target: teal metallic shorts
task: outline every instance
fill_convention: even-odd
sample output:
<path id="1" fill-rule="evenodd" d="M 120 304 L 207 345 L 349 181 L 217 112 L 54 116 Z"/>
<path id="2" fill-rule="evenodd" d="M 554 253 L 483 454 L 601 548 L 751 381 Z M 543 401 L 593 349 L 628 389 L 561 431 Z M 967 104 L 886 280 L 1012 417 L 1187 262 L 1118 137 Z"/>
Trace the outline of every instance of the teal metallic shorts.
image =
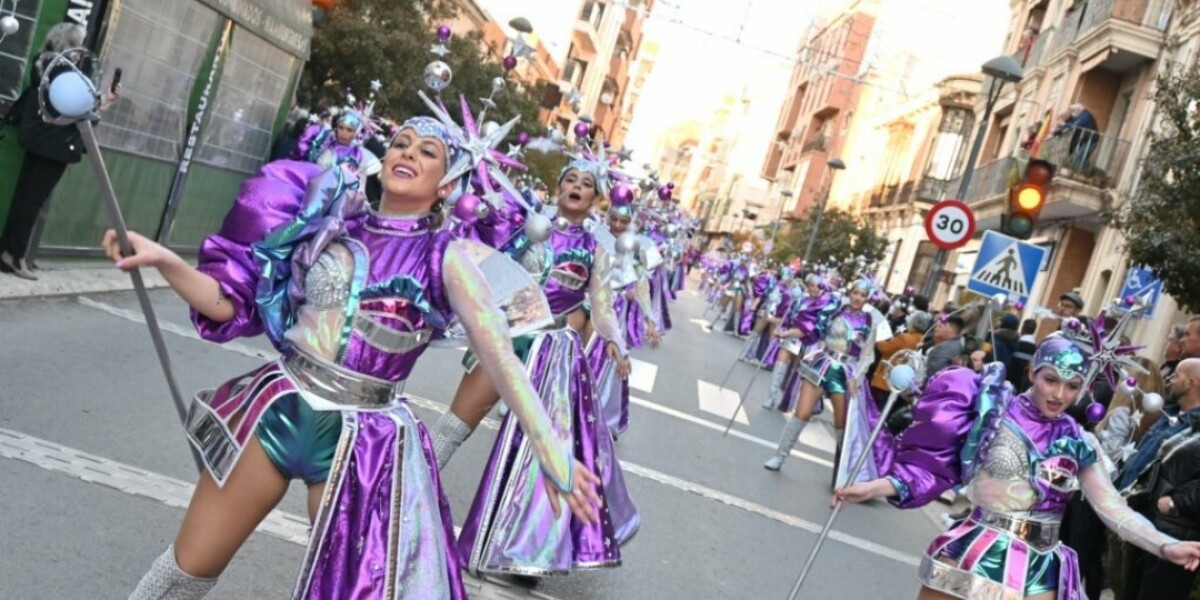
<path id="1" fill-rule="evenodd" d="M 804 379 L 815 385 L 820 386 L 827 396 L 838 395 L 845 395 L 847 388 L 845 370 L 841 363 L 833 360 L 822 353 L 816 359 L 803 361 L 800 367 L 800 372 Z"/>
<path id="2" fill-rule="evenodd" d="M 307 484 L 321 483 L 327 480 L 342 428 L 342 414 L 337 411 L 316 411 L 295 392 L 280 397 L 268 407 L 256 425 L 255 434 L 269 458 L 282 475 L 289 479 L 301 479 Z"/>

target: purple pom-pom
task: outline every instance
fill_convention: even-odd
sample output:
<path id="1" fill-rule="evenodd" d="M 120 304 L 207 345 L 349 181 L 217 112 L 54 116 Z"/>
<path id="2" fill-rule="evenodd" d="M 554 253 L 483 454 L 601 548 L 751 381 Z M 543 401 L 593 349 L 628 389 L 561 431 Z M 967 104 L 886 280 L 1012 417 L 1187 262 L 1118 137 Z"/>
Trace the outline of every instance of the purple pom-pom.
<path id="1" fill-rule="evenodd" d="M 477 210 L 482 200 L 478 196 L 471 194 L 464 194 L 456 202 L 453 210 L 455 217 L 464 222 L 472 222 L 478 218 Z"/>
<path id="2" fill-rule="evenodd" d="M 617 183 L 612 189 L 610 195 L 611 200 L 614 205 L 627 206 L 633 201 L 633 192 L 630 187 L 622 183 Z"/>
<path id="3" fill-rule="evenodd" d="M 1096 423 L 1100 421 L 1104 418 L 1106 411 L 1104 405 L 1097 402 L 1093 402 L 1086 407 L 1086 414 L 1087 420 L 1091 423 Z"/>
<path id="4" fill-rule="evenodd" d="M 437 35 L 439 39 L 443 42 L 447 41 L 451 36 L 452 31 L 449 25 L 443 24 L 438 27 L 437 31 Z"/>

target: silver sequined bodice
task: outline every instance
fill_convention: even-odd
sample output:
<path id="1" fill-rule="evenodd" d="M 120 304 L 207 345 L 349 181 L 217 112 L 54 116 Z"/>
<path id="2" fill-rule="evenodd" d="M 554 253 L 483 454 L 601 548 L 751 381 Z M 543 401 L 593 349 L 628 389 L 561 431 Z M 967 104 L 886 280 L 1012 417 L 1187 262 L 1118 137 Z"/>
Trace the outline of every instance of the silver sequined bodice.
<path id="1" fill-rule="evenodd" d="M 352 276 L 352 266 L 344 263 L 327 251 L 321 253 L 316 263 L 310 268 L 305 276 L 306 303 L 317 309 L 329 309 L 342 307 L 348 298 Z"/>
<path id="2" fill-rule="evenodd" d="M 1017 437 L 1009 428 L 1002 426 L 989 448 L 986 458 L 981 466 L 982 470 L 993 478 L 1009 480 L 1028 480 L 1030 473 L 1030 463 L 1027 449 L 1024 442 Z"/>

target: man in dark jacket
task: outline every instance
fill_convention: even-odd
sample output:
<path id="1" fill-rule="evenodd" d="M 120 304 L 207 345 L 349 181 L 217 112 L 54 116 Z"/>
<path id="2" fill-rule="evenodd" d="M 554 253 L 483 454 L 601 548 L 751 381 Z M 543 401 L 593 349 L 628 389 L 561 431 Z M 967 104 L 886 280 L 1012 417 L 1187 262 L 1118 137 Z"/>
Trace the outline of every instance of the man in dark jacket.
<path id="1" fill-rule="evenodd" d="M 1017 330 L 1019 323 L 1019 318 L 1011 313 L 1002 317 L 997 328 L 991 337 L 992 347 L 991 356 L 984 360 L 991 362 L 1001 362 L 1006 368 L 1006 379 L 1016 387 L 1021 379 L 1021 375 L 1017 373 L 1014 363 L 1014 356 L 1018 351 L 1020 339 L 1020 335 Z"/>
<path id="2" fill-rule="evenodd" d="M 1181 541 L 1200 541 L 1200 420 L 1194 420 L 1186 428 L 1162 442 L 1154 462 L 1139 478 L 1138 486 L 1148 491 L 1148 503 L 1140 508 L 1158 530 Z M 1197 574 L 1138 550 L 1126 566 L 1126 600 L 1186 600 Z M 1180 399 L 1180 406 L 1200 406 L 1200 359 L 1191 358 L 1180 363 L 1170 387 L 1170 393 Z"/>

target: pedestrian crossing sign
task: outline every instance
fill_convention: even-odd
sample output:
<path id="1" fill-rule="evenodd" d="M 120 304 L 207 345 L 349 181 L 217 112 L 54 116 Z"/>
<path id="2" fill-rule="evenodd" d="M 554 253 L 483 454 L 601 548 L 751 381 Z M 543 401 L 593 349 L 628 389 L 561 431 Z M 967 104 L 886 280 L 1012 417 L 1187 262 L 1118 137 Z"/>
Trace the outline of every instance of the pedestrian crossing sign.
<path id="1" fill-rule="evenodd" d="M 1146 309 L 1142 314 L 1142 318 L 1152 318 L 1155 314 L 1157 305 L 1162 294 L 1163 285 L 1161 280 L 1155 279 L 1150 270 L 1133 266 L 1128 270 L 1120 296 L 1123 299 L 1130 296 L 1140 299 L 1144 302 Z"/>
<path id="2" fill-rule="evenodd" d="M 967 289 L 990 298 L 999 292 L 1013 301 L 1027 302 L 1048 249 L 1031 243 L 1024 242 L 993 231 L 984 231 L 982 243 L 968 282 Z"/>

